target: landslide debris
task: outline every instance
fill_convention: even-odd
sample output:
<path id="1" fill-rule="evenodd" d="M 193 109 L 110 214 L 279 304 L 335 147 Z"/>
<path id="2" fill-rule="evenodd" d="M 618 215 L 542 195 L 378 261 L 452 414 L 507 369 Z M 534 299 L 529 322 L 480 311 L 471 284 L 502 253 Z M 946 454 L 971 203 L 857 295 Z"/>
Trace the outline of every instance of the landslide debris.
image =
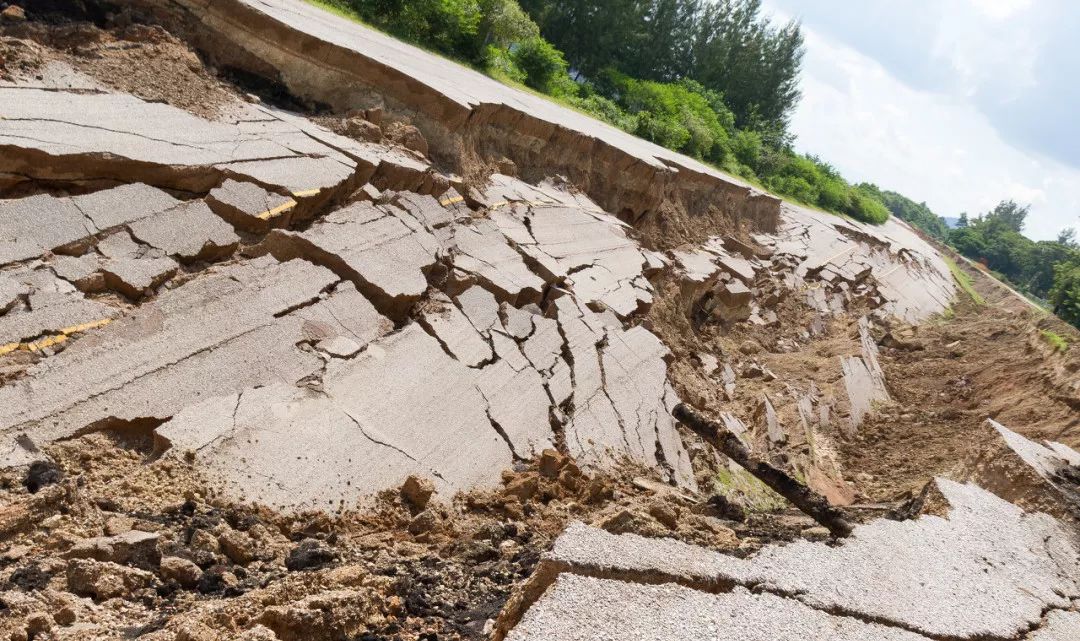
<path id="1" fill-rule="evenodd" d="M 1070 551 L 1046 517 L 1022 513 L 999 498 L 1069 520 L 1076 477 L 1066 445 L 1077 445 L 1077 355 L 1050 353 L 1037 332 L 1050 324 L 975 274 L 987 307 L 954 297 L 953 277 L 933 246 L 897 220 L 875 228 L 787 205 L 623 138 L 581 136 L 582 123 L 523 118 L 497 94 L 479 106 L 451 104 L 440 122 L 430 111 L 447 99 L 377 74 L 357 96 L 335 95 L 369 65 L 363 51 L 338 52 L 297 23 L 267 50 L 255 37 L 286 4 L 229 1 L 191 10 L 201 25 L 159 16 L 188 42 L 128 10 L 90 24 L 63 18 L 2 27 L 0 196 L 0 325 L 0 638 L 291 639 L 468 639 L 595 635 L 603 623 L 647 637 L 752 628 L 780 635 L 828 628 L 835 638 L 1066 638 L 1076 619 Z M 856 524 L 854 542 L 833 548 L 827 532 L 677 424 L 670 414 L 681 400 L 700 408 L 761 460 L 812 488 Z M 685 579 L 665 568 L 599 568 L 560 556 L 582 531 L 604 542 L 637 542 L 616 560 L 710 558 L 727 572 Z M 994 601 L 929 599 L 949 617 L 880 599 L 867 586 L 921 600 L 927 571 L 944 593 L 971 584 L 1003 597 Z M 330 61 L 364 63 L 311 74 L 304 44 Z M 1018 541 L 1038 573 L 1017 578 L 1010 542 Z M 203 62 L 236 64 L 218 77 Z M 221 25 L 255 12 L 230 35 Z M 315 102 L 338 110 L 309 119 Z M 1022 451 L 1054 464 L 1034 469 Z M 951 475 L 997 494 L 939 479 Z"/>

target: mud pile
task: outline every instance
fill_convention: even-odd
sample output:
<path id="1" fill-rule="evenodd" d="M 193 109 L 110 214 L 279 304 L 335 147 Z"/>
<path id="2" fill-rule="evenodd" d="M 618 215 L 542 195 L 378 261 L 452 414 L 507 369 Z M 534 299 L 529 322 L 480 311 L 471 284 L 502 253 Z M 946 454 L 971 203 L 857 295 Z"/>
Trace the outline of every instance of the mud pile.
<path id="1" fill-rule="evenodd" d="M 623 628 L 647 617 L 659 626 L 641 638 L 678 637 L 707 630 L 767 635 L 763 610 L 783 612 L 786 630 L 836 630 L 839 638 L 1019 638 L 1074 626 L 1075 549 L 1055 520 L 1074 520 L 1077 358 L 1042 349 L 1035 318 L 1002 293 L 986 309 L 961 298 L 939 251 L 898 220 L 876 228 L 787 205 L 705 167 L 297 2 L 232 0 L 212 4 L 140 1 L 79 16 L 43 14 L 3 28 L 0 91 L 0 398 L 0 600 L 7 637 L 192 639 L 521 638 L 600 635 L 603 620 Z M 793 475 L 865 524 L 836 552 L 818 542 L 828 534 L 671 418 L 677 403 L 686 401 L 718 419 L 760 457 Z M 938 583 L 942 592 L 981 579 L 990 557 L 1006 567 L 984 589 L 957 596 L 948 613 L 869 607 L 868 584 L 885 574 L 893 593 L 919 595 L 919 572 L 943 558 L 968 559 Z M 699 603 L 704 617 L 684 628 L 649 613 L 673 599 Z M 679 555 L 710 555 L 716 574 L 679 578 Z M 995 626 L 973 624 L 989 599 L 1015 604 Z M 1008 555 L 1031 539 L 1054 543 L 1021 563 Z M 566 551 L 580 543 L 605 555 L 595 567 Z M 657 567 L 619 569 L 609 558 L 657 559 Z M 990 522 L 1010 523 L 1009 540 L 987 542 Z M 601 614 L 615 596 L 634 607 Z M 598 605 L 575 614 L 563 606 L 584 600 Z M 727 612 L 745 611 L 746 620 L 723 627 Z M 834 568 L 829 577 L 809 572 L 805 564 Z M 134 60 L 154 74 L 122 72 Z M 903 559 L 894 571 L 870 560 Z M 1024 377 L 994 372 L 1007 362 Z"/>

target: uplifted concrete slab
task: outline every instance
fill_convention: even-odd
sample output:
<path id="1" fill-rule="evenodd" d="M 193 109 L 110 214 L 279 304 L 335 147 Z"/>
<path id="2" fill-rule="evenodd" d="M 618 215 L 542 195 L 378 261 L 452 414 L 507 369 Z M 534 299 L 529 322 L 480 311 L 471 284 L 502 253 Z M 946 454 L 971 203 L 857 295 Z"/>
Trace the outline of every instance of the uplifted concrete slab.
<path id="1" fill-rule="evenodd" d="M 1068 610 L 1080 593 L 1077 536 L 1049 515 L 1028 513 L 977 487 L 939 479 L 935 483 L 951 509 L 947 518 L 925 515 L 913 521 L 878 521 L 856 527 L 853 536 L 836 547 L 805 541 L 764 549 L 749 559 L 731 557 L 672 540 L 647 539 L 633 534 L 615 535 L 580 525 L 570 527 L 546 559 L 556 573 L 621 578 L 637 589 L 645 589 L 642 583 L 672 582 L 700 592 L 727 592 L 735 586 L 751 587 L 824 612 L 841 615 L 852 620 L 874 621 L 934 638 L 965 639 L 1012 639 L 1043 625 L 1043 614 L 1054 609 Z M 730 620 L 723 628 L 743 630 L 740 620 Z"/>
<path id="2" fill-rule="evenodd" d="M 302 257 L 327 267 L 343 278 L 349 279 L 382 311 L 396 320 L 403 318 L 410 306 L 418 300 L 428 287 L 425 273 L 435 265 L 439 256 L 439 247 L 434 236 L 413 219 L 399 210 L 386 210 L 365 201 L 334 212 L 303 232 L 275 230 L 268 237 L 266 243 L 270 251 L 280 258 Z"/>
<path id="3" fill-rule="evenodd" d="M 1027 509 L 1043 511 L 1073 522 L 1080 522 L 1080 454 L 1063 444 L 1051 442 L 1044 444 L 1034 442 L 1010 430 L 992 419 L 988 419 L 971 438 L 979 445 L 956 473 L 959 478 L 976 483 L 1003 498 Z"/>
<path id="4" fill-rule="evenodd" d="M 339 279 L 326 269 L 301 261 L 279 263 L 268 257 L 219 269 L 166 292 L 123 318 L 93 331 L 58 354 L 31 367 L 21 379 L 0 388 L 0 438 L 7 440 L 26 432 L 35 442 L 44 443 L 107 420 L 166 419 L 201 398 L 279 380 L 294 382 L 322 369 L 322 357 L 299 348 L 306 343 L 340 335 L 352 338 L 384 334 L 390 323 L 356 315 L 362 298 L 351 285 L 334 287 Z"/>
<path id="5" fill-rule="evenodd" d="M 177 5 L 187 8 L 223 46 L 217 48 L 242 60 L 258 59 L 270 68 L 293 93 L 344 110 L 373 107 L 372 91 L 418 115 L 416 123 L 436 122 L 438 128 L 426 135 L 450 133 L 474 138 L 519 162 L 541 163 L 548 159 L 580 184 L 598 187 L 596 194 L 606 196 L 605 210 L 641 212 L 659 210 L 663 198 L 680 197 L 692 208 L 705 208 L 709 202 L 721 202 L 751 222 L 768 228 L 775 224 L 779 202 L 736 178 L 538 96 L 506 86 L 490 78 L 371 29 L 314 7 L 285 0 L 234 0 L 212 3 L 184 0 Z M 279 34 L 272 45 L 265 38 L 266 32 Z"/>
<path id="6" fill-rule="evenodd" d="M 534 205 L 526 208 L 519 205 L 498 210 L 491 218 L 505 236 L 530 258 L 532 268 L 549 281 L 565 280 L 580 298 L 590 304 L 609 308 L 622 318 L 647 310 L 652 302 L 652 287 L 644 275 L 648 260 L 637 243 L 627 235 L 624 223 L 609 215 L 575 207 Z"/>
<path id="7" fill-rule="evenodd" d="M 130 225 L 130 232 L 135 240 L 160 250 L 167 255 L 185 261 L 213 259 L 230 254 L 239 243 L 239 238 L 229 224 L 214 214 L 203 201 L 190 201 Z"/>
<path id="8" fill-rule="evenodd" d="M 256 233 L 264 233 L 272 228 L 287 227 L 297 204 L 296 200 L 266 190 L 254 183 L 226 179 L 220 186 L 209 193 L 206 202 L 215 213 L 237 228 Z"/>
<path id="9" fill-rule="evenodd" d="M 477 374 L 444 353 L 436 341 L 415 324 L 375 342 L 353 359 L 328 363 L 320 393 L 280 385 L 248 390 L 238 395 L 213 399 L 186 409 L 156 432 L 176 449 L 197 451 L 197 462 L 223 481 L 228 495 L 291 511 L 353 505 L 362 497 L 400 485 L 409 474 L 434 477 L 442 492 L 498 484 L 501 471 L 512 464 L 511 450 L 493 427 L 485 411 L 486 401 L 477 388 Z"/>
<path id="10" fill-rule="evenodd" d="M 926 641 L 926 637 L 903 630 L 829 614 L 809 607 L 797 601 L 768 594 L 754 594 L 742 587 L 726 594 L 710 594 L 675 585 L 641 585 L 606 579 L 563 574 L 537 605 L 533 606 L 507 637 L 511 641 L 534 641 L 560 639 L 616 639 L 628 641 L 675 641 L 679 640 L 756 641 Z"/>

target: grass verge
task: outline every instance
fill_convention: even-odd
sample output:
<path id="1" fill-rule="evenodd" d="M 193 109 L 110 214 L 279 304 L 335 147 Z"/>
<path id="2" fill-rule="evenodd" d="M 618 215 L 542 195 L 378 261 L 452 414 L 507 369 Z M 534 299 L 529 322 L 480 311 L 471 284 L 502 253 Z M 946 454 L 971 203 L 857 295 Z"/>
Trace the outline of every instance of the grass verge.
<path id="1" fill-rule="evenodd" d="M 942 259 L 946 262 L 955 280 L 962 290 L 969 295 L 975 304 L 979 306 L 985 306 L 986 300 L 975 290 L 973 278 L 965 272 L 948 256 L 942 255 Z"/>
<path id="2" fill-rule="evenodd" d="M 1044 340 L 1052 347 L 1055 352 L 1066 353 L 1070 346 L 1068 341 L 1060 335 L 1050 330 L 1041 330 L 1041 334 Z"/>

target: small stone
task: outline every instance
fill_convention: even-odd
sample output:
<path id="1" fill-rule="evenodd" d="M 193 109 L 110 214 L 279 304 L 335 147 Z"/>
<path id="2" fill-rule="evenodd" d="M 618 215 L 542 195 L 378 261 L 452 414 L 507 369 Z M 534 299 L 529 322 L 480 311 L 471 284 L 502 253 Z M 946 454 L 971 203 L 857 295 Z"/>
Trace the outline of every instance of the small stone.
<path id="1" fill-rule="evenodd" d="M 244 632 L 237 637 L 237 641 L 279 641 L 277 635 L 270 629 L 260 624 Z"/>
<path id="2" fill-rule="evenodd" d="M 160 570 L 161 575 L 164 579 L 174 581 L 179 585 L 185 588 L 192 588 L 196 586 L 203 573 L 201 569 L 192 561 L 178 557 L 165 557 L 161 559 Z"/>
<path id="3" fill-rule="evenodd" d="M 222 592 L 238 585 L 239 581 L 236 576 L 225 567 L 218 565 L 210 568 L 202 574 L 198 582 L 197 587 L 199 592 L 205 594 Z"/>
<path id="4" fill-rule="evenodd" d="M 200 550 L 214 554 L 220 553 L 221 547 L 218 539 L 209 532 L 205 530 L 195 530 L 190 541 L 190 545 L 193 549 Z"/>
<path id="5" fill-rule="evenodd" d="M 408 524 L 408 530 L 410 534 L 417 535 L 430 531 L 437 525 L 437 516 L 430 510 L 424 510 L 415 516 Z"/>
<path id="6" fill-rule="evenodd" d="M 313 539 L 305 539 L 296 547 L 291 550 L 285 561 L 286 568 L 290 571 L 298 571 L 318 568 L 334 562 L 338 557 L 337 553 L 320 541 Z"/>
<path id="7" fill-rule="evenodd" d="M 104 527 L 105 534 L 109 536 L 114 536 L 124 533 L 133 529 L 133 519 L 125 516 L 112 516 L 106 520 Z"/>
<path id="8" fill-rule="evenodd" d="M 99 601 L 119 597 L 130 597 L 134 592 L 151 587 L 155 584 L 155 576 L 147 571 L 123 566 L 110 562 L 104 562 L 87 559 L 75 559 L 68 565 L 67 574 L 68 589 L 77 594 L 92 597 Z"/>
<path id="9" fill-rule="evenodd" d="M 423 511 L 426 508 L 435 490 L 434 483 L 428 479 L 410 475 L 405 481 L 401 489 L 401 496 L 415 512 Z"/>
<path id="10" fill-rule="evenodd" d="M 6 22 L 21 22 L 26 20 L 26 17 L 24 9 L 17 5 L 10 5 L 0 13 L 0 19 Z"/>
<path id="11" fill-rule="evenodd" d="M 365 119 L 356 117 L 346 119 L 345 124 L 346 135 L 358 140 L 370 142 L 379 142 L 382 137 L 382 132 L 379 126 L 375 123 Z"/>
<path id="12" fill-rule="evenodd" d="M 758 353 L 762 351 L 761 345 L 755 341 L 751 340 L 747 340 L 740 343 L 739 350 L 742 354 L 750 355 Z"/>
<path id="13" fill-rule="evenodd" d="M 423 156 L 427 156 L 428 152 L 428 143 L 418 129 L 414 126 L 398 122 L 390 124 L 386 129 L 386 134 L 388 138 L 396 144 L 418 153 Z"/>
<path id="14" fill-rule="evenodd" d="M 526 502 L 536 494 L 539 488 L 539 481 L 537 476 L 533 474 L 526 474 L 513 479 L 507 484 L 504 492 L 505 494 L 518 497 L 522 502 Z"/>
<path id="15" fill-rule="evenodd" d="M 28 637 L 33 638 L 37 637 L 46 633 L 52 628 L 53 620 L 45 613 L 38 612 L 30 615 L 27 619 L 27 623 L 26 628 Z"/>
<path id="16" fill-rule="evenodd" d="M 229 559 L 238 564 L 245 565 L 254 560 L 257 556 L 254 542 L 248 534 L 236 530 L 228 529 L 217 538 L 222 550 Z"/>
<path id="17" fill-rule="evenodd" d="M 35 461 L 30 464 L 23 482 L 24 487 L 32 494 L 37 492 L 43 487 L 60 482 L 64 478 L 64 474 L 57 464 L 51 461 L 46 460 L 44 461 Z"/>
<path id="18" fill-rule="evenodd" d="M 152 570 L 158 567 L 161 557 L 158 546 L 160 538 L 158 534 L 134 530 L 130 530 L 119 535 L 86 539 L 77 543 L 64 555 L 68 559 L 91 559 L 125 565 L 130 565 L 148 570 Z"/>
<path id="19" fill-rule="evenodd" d="M 77 619 L 74 609 L 69 606 L 64 606 L 53 615 L 54 621 L 59 625 L 64 626 L 68 626 L 74 623 Z"/>
<path id="20" fill-rule="evenodd" d="M 539 465 L 539 471 L 542 476 L 546 478 L 556 478 L 568 461 L 567 457 L 556 450 L 552 449 L 545 449 L 541 454 Z"/>
<path id="21" fill-rule="evenodd" d="M 669 504 L 663 501 L 655 501 L 649 506 L 648 510 L 650 515 L 662 524 L 673 530 L 677 528 L 678 524 L 678 516 L 675 509 Z"/>
<path id="22" fill-rule="evenodd" d="M 801 535 L 805 538 L 811 540 L 822 540 L 830 537 L 830 533 L 827 528 L 820 526 L 815 526 L 813 527 L 809 527 L 802 530 Z"/>

